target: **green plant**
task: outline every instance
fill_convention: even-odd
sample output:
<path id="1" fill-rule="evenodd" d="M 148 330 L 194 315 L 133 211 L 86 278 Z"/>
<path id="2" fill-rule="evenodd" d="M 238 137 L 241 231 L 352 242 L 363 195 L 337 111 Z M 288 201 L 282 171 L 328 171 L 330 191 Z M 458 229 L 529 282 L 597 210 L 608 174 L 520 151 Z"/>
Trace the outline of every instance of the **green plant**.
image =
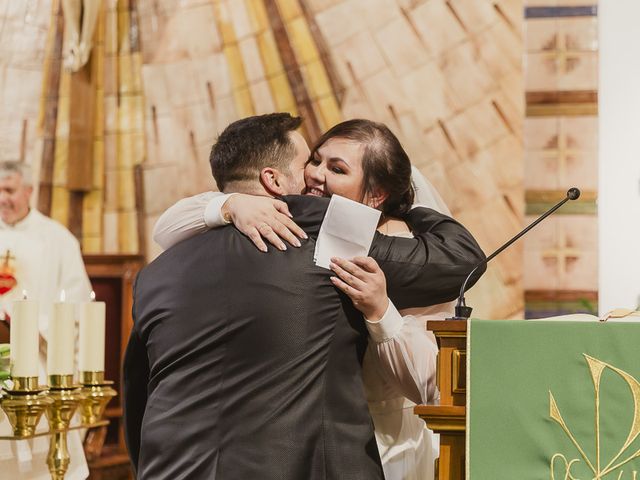
<path id="1" fill-rule="evenodd" d="M 10 348 L 9 344 L 0 344 L 0 387 L 6 389 L 7 385 L 6 381 L 10 378 L 9 365 L 9 360 Z"/>

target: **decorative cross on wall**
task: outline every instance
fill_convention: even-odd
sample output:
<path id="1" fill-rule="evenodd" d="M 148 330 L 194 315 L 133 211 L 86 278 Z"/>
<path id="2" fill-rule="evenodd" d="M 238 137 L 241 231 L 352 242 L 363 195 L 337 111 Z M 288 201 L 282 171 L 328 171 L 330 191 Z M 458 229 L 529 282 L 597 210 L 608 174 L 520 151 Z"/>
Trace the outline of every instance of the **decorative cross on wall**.
<path id="1" fill-rule="evenodd" d="M 557 230 L 558 239 L 555 247 L 543 251 L 542 256 L 545 263 L 549 262 L 555 264 L 559 282 L 563 282 L 567 274 L 570 265 L 576 261 L 582 256 L 582 252 L 573 246 L 573 243 L 566 233 L 565 229 L 562 225 L 558 225 Z"/>
<path id="2" fill-rule="evenodd" d="M 574 43 L 572 35 L 559 32 L 554 35 L 552 39 L 544 48 L 546 52 L 547 62 L 553 72 L 564 74 L 571 72 L 580 62 L 580 51 L 572 48 Z"/>
<path id="3" fill-rule="evenodd" d="M 558 129 L 557 134 L 553 136 L 541 151 L 542 155 L 545 160 L 557 161 L 557 178 L 560 185 L 568 184 L 569 180 L 567 177 L 568 164 L 572 157 L 580 155 L 584 152 L 580 149 L 575 147 L 577 143 L 573 137 L 567 134 L 565 124 L 562 119 L 558 119 Z"/>

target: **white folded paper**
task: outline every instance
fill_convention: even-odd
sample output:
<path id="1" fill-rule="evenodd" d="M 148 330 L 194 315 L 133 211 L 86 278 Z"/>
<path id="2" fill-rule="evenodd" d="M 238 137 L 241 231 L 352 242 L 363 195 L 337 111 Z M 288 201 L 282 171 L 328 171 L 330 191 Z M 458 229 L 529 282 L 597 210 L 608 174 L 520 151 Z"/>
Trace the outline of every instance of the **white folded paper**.
<path id="1" fill-rule="evenodd" d="M 377 210 L 362 204 L 337 195 L 333 195 L 319 232 L 314 255 L 315 264 L 328 270 L 331 257 L 338 257 L 346 259 L 351 259 L 358 256 L 367 256 L 378 224 L 381 212 Z"/>

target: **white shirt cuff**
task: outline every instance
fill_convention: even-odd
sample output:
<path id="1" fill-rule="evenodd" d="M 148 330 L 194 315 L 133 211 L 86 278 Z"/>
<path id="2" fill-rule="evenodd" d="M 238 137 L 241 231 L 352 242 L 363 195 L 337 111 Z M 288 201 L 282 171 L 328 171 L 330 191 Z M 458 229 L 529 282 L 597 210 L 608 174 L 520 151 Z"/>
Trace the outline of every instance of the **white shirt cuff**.
<path id="1" fill-rule="evenodd" d="M 397 336 L 403 325 L 403 318 L 398 311 L 392 302 L 389 300 L 388 308 L 382 318 L 378 321 L 371 321 L 365 318 L 365 324 L 373 340 L 377 343 L 383 343 Z"/>
<path id="2" fill-rule="evenodd" d="M 227 200 L 234 194 L 225 194 L 217 195 L 210 200 L 205 209 L 204 214 L 204 221 L 207 227 L 214 228 L 226 225 L 228 222 L 225 221 L 221 212 L 222 207 Z"/>

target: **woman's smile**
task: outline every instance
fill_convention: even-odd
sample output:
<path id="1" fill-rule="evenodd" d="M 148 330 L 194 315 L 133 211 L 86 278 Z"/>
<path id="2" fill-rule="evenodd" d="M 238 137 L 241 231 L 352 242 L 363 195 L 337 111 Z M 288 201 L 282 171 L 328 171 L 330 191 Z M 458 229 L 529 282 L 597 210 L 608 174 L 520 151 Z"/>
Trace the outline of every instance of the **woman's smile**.
<path id="1" fill-rule="evenodd" d="M 307 187 L 306 190 L 306 195 L 317 196 L 322 197 L 327 196 L 324 191 L 316 187 Z"/>

